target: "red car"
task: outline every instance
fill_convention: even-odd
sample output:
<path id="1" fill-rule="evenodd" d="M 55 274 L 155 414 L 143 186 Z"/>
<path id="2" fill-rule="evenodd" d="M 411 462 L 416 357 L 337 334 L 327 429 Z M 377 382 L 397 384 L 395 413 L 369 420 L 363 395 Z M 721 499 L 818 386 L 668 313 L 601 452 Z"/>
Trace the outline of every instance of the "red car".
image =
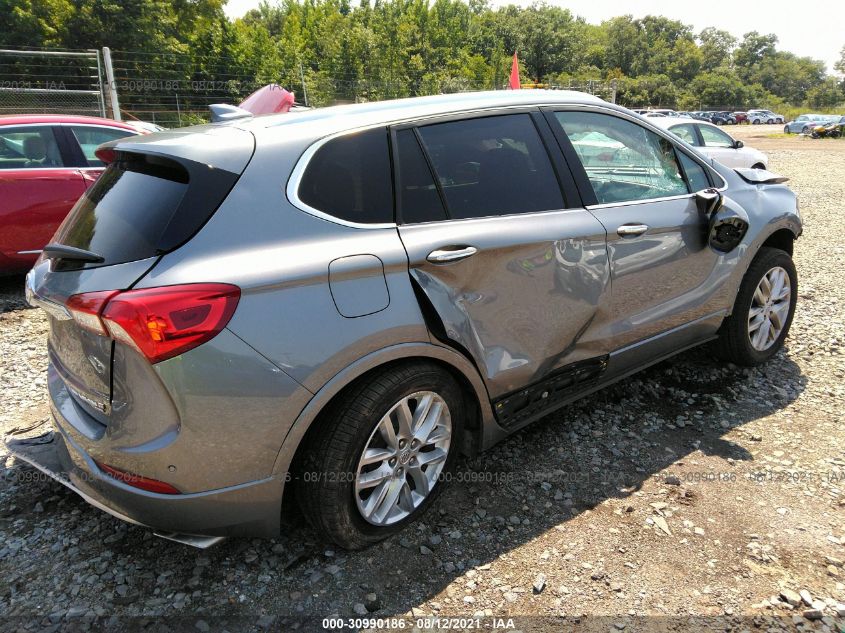
<path id="1" fill-rule="evenodd" d="M 76 201 L 104 170 L 104 164 L 93 153 L 101 143 L 140 133 L 129 125 L 112 120 L 92 117 L 64 115 L 33 115 L 0 116 L 0 274 L 23 272 L 30 268 Z"/>

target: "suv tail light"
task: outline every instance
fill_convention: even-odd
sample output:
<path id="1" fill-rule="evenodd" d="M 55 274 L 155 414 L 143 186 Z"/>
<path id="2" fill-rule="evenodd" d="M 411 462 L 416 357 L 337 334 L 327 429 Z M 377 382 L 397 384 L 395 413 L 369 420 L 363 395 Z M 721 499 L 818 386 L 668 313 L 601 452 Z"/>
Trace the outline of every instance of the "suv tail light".
<path id="1" fill-rule="evenodd" d="M 136 290 L 95 292 L 70 296 L 66 305 L 73 318 L 83 328 L 134 347 L 153 364 L 177 356 L 206 342 L 222 331 L 232 317 L 240 298 L 240 289 L 235 285 L 215 283 L 202 283 L 167 286 Z"/>

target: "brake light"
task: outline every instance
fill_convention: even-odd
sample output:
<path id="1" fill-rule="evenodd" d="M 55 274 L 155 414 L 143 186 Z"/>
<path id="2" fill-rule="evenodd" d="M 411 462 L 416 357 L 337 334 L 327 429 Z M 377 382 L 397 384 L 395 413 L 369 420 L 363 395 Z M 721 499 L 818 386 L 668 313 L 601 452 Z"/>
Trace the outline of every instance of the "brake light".
<path id="1" fill-rule="evenodd" d="M 109 476 L 122 482 L 130 486 L 151 492 L 162 494 L 181 494 L 180 491 L 173 486 L 165 482 L 135 474 L 95 461 L 99 469 Z"/>
<path id="2" fill-rule="evenodd" d="M 75 321 L 83 328 L 101 335 L 108 335 L 100 318 L 100 315 L 108 300 L 120 291 L 108 291 L 94 292 L 74 295 L 69 298 L 66 303 L 66 307 Z"/>
<path id="3" fill-rule="evenodd" d="M 134 347 L 152 363 L 156 363 L 177 356 L 210 340 L 222 331 L 232 317 L 240 298 L 240 288 L 231 284 L 202 283 L 158 287 L 145 289 L 88 293 L 72 296 L 67 302 L 67 307 L 74 319 L 84 328 Z"/>

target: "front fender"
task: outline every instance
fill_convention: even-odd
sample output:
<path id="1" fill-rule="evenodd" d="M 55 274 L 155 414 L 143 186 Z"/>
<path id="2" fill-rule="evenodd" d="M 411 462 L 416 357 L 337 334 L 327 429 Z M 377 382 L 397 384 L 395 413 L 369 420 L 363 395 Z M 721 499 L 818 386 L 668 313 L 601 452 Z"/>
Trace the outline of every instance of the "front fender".
<path id="1" fill-rule="evenodd" d="M 743 279 L 747 271 L 760 249 L 777 231 L 788 230 L 792 235 L 794 240 L 801 236 L 802 230 L 800 219 L 796 214 L 785 213 L 772 218 L 754 234 L 744 251 L 731 277 L 726 284 L 731 290 L 731 296 L 736 297 Z M 729 314 L 734 310 L 732 302 Z"/>

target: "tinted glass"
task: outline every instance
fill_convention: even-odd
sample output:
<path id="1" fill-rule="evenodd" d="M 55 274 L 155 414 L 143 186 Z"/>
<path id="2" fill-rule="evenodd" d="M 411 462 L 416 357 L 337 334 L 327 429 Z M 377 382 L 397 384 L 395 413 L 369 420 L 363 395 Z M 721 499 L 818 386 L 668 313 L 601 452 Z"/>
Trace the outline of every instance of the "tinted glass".
<path id="1" fill-rule="evenodd" d="M 707 176 L 703 167 L 682 152 L 677 152 L 678 156 L 682 165 L 688 181 L 690 190 L 694 192 L 700 191 L 711 186 Z"/>
<path id="2" fill-rule="evenodd" d="M 689 193 L 680 169 L 673 144 L 665 138 L 630 121 L 609 115 L 585 112 L 556 112 L 556 116 L 579 157 L 594 190 L 598 203 L 604 204 L 672 196 Z"/>
<path id="3" fill-rule="evenodd" d="M 398 200 L 402 223 L 409 223 L 445 220 L 446 214 L 433 177 L 413 130 L 407 129 L 397 132 L 397 166 L 399 187 Z"/>
<path id="4" fill-rule="evenodd" d="M 121 161 L 111 164 L 76 204 L 57 233 L 54 242 L 91 251 L 105 258 L 105 264 L 114 264 L 151 257 L 159 252 L 158 244 L 188 188 L 188 174 L 176 164 L 153 164 L 140 160 Z"/>
<path id="5" fill-rule="evenodd" d="M 392 181 L 387 130 L 379 128 L 338 137 L 328 142 L 318 150 L 312 158 L 300 182 L 298 194 L 302 202 L 322 212 L 346 221 L 361 223 L 393 223 L 393 202 Z"/>
<path id="6" fill-rule="evenodd" d="M 726 147 L 731 148 L 735 145 L 733 139 L 722 131 L 712 127 L 701 125 L 699 127 L 704 144 L 707 147 Z"/>
<path id="7" fill-rule="evenodd" d="M 671 127 L 670 131 L 686 142 L 694 146 L 699 145 L 697 137 L 695 133 L 694 126 L 691 124 L 683 124 Z"/>
<path id="8" fill-rule="evenodd" d="M 565 206 L 558 182 L 544 145 L 529 115 L 516 114 L 463 120 L 427 126 L 418 129 L 445 196 L 448 213 L 454 219 L 535 212 L 562 208 Z"/>
<path id="9" fill-rule="evenodd" d="M 12 127 L 0 127 L 0 170 L 7 169 L 20 169 L 60 167 L 64 166 L 52 128 L 48 126 L 34 126 Z"/>
<path id="10" fill-rule="evenodd" d="M 110 128 L 90 126 L 69 126 L 84 155 L 88 166 L 95 167 L 104 166 L 104 163 L 96 157 L 95 152 L 99 145 L 106 142 L 135 135 L 132 131 L 114 128 Z"/>

